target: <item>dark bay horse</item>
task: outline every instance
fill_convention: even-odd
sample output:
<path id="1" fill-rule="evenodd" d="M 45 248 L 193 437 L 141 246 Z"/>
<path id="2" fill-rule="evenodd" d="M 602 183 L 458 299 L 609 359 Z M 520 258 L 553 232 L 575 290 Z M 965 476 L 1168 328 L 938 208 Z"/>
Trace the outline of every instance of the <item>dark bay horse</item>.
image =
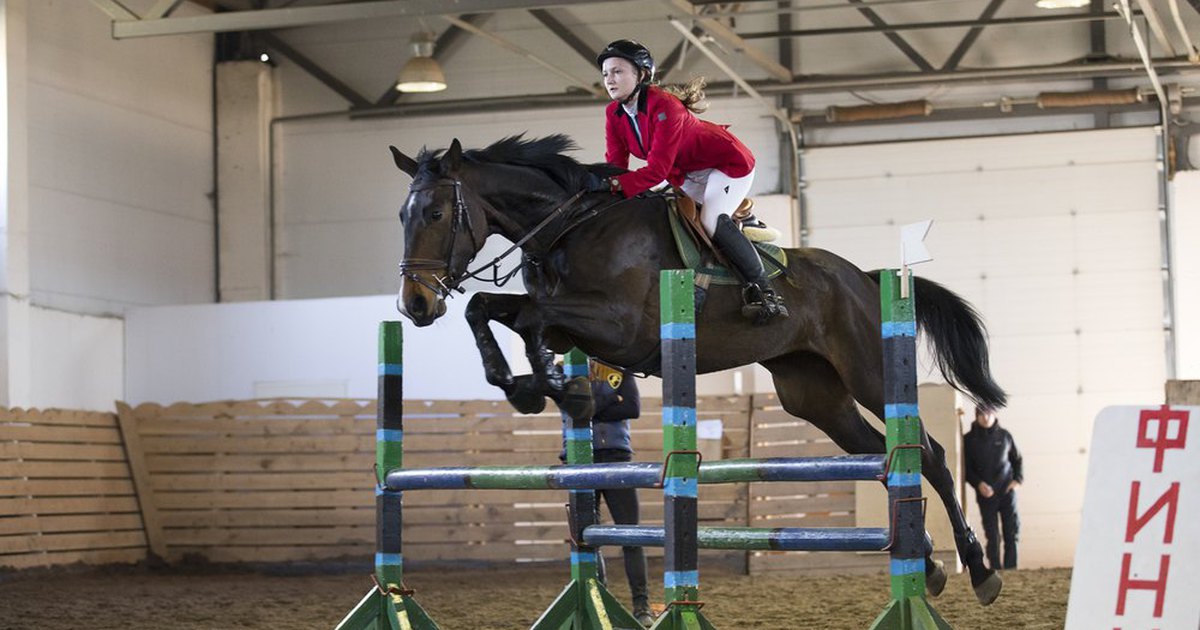
<path id="1" fill-rule="evenodd" d="M 659 270 L 684 267 L 672 239 L 662 197 L 620 199 L 604 193 L 580 194 L 590 168 L 604 175 L 606 166 L 585 166 L 562 154 L 575 145 L 563 135 L 530 140 L 512 136 L 481 150 L 464 151 L 456 138 L 445 152 L 424 151 L 414 160 L 392 146 L 395 163 L 414 180 L 400 214 L 404 229 L 402 311 L 418 326 L 426 326 L 445 313 L 444 299 L 469 275 L 468 267 L 490 234 L 500 234 L 520 247 L 526 294 L 475 293 L 465 313 L 482 356 L 487 382 L 502 388 L 520 412 L 540 411 L 547 396 L 560 400 L 566 385 L 552 358 L 574 346 L 603 361 L 657 375 L 659 371 Z M 781 404 L 789 413 L 813 423 L 849 454 L 885 453 L 885 439 L 856 409 L 856 400 L 880 418 L 884 417 L 880 299 L 877 274 L 867 273 L 827 250 L 788 249 L 788 274 L 773 281 L 792 313 L 756 328 L 742 317 L 739 287 L 712 286 L 696 320 L 697 370 L 703 374 L 758 362 L 771 372 Z M 986 335 L 978 315 L 962 298 L 932 281 L 916 278 L 915 297 L 919 331 L 925 336 L 947 381 L 986 407 L 1003 406 L 1006 396 L 990 375 Z M 942 446 L 924 435 L 922 472 L 936 490 L 951 518 L 959 557 L 968 568 L 977 598 L 986 606 L 1000 594 L 1001 577 L 983 565 L 983 553 L 958 504 Z M 522 336 L 533 374 L 514 377 L 488 325 L 495 320 Z M 928 546 L 925 566 L 931 595 L 940 594 L 946 578 Z"/>

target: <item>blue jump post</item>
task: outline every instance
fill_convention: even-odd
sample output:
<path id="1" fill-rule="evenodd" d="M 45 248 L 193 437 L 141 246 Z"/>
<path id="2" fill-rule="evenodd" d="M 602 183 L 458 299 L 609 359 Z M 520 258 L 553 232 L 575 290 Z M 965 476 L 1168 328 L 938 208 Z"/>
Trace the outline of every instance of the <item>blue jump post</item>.
<path id="1" fill-rule="evenodd" d="M 918 409 L 916 374 L 916 331 L 912 276 L 906 271 L 883 270 L 880 275 L 886 435 L 886 443 L 890 464 L 886 470 L 892 532 L 890 553 L 891 601 L 871 626 L 872 630 L 950 630 L 950 626 L 925 599 L 925 552 L 924 503 L 921 484 L 922 427 Z"/>
<path id="2" fill-rule="evenodd" d="M 403 580 L 402 539 L 402 492 L 386 487 L 386 475 L 390 470 L 401 468 L 403 457 L 403 344 L 401 323 L 397 321 L 381 322 L 379 329 L 379 351 L 376 450 L 376 490 L 377 550 L 375 556 L 375 586 L 337 626 L 336 630 L 438 630 L 438 626 L 412 597 L 412 592 L 405 587 Z"/>

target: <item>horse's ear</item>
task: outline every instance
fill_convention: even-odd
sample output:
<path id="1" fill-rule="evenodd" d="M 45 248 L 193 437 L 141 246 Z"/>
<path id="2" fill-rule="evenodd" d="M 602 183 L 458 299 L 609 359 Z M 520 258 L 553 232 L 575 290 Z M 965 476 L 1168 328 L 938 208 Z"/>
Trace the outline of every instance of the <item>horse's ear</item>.
<path id="1" fill-rule="evenodd" d="M 398 168 L 410 176 L 414 178 L 419 166 L 416 161 L 405 155 L 394 146 L 389 146 L 396 164 Z"/>
<path id="2" fill-rule="evenodd" d="M 462 155 L 462 147 L 459 140 L 455 138 L 446 152 L 442 160 L 446 173 L 452 173 L 457 171 L 461 163 Z"/>

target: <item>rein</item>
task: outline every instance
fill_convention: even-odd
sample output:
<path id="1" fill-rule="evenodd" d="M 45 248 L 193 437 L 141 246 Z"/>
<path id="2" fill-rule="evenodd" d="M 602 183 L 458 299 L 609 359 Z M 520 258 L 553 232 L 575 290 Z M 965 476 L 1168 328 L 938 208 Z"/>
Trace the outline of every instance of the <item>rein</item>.
<path id="1" fill-rule="evenodd" d="M 471 223 L 470 214 L 462 193 L 462 181 L 455 179 L 443 179 L 421 187 L 413 187 L 409 190 L 419 191 L 438 186 L 453 186 L 455 196 L 450 240 L 447 245 L 447 252 L 444 260 L 406 258 L 399 264 L 402 276 L 425 287 L 444 299 L 453 296 L 453 292 L 466 293 L 461 284 L 470 279 L 476 279 L 501 287 L 512 279 L 524 264 L 518 265 L 506 274 L 500 276 L 500 262 L 535 237 L 569 207 L 581 198 L 586 191 L 582 190 L 559 204 L 526 234 L 493 260 L 471 271 L 455 276 L 450 272 L 459 232 L 465 228 L 471 235 L 476 252 L 481 249 L 486 236 L 482 240 L 476 238 L 476 233 Z M 551 242 L 551 247 L 565 234 L 598 213 L 598 209 L 594 208 L 578 220 L 573 222 Z M 495 217 L 500 223 L 514 223 L 485 201 L 481 199 L 485 213 Z M 446 274 L 441 276 L 431 272 L 435 284 L 418 275 L 417 271 L 432 271 L 443 270 Z M 488 269 L 492 270 L 492 278 L 480 277 Z"/>

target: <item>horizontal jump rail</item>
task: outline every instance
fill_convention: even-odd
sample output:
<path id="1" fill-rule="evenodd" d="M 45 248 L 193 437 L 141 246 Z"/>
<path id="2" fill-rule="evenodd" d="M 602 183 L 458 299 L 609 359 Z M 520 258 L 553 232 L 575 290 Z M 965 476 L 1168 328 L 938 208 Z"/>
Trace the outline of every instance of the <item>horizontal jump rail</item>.
<path id="1" fill-rule="evenodd" d="M 450 489 L 561 490 L 648 488 L 661 487 L 662 464 L 651 462 L 626 462 L 601 464 L 538 466 L 459 467 L 390 470 L 386 476 L 386 488 L 392 491 Z M 878 480 L 882 478 L 885 459 L 884 455 L 846 455 L 825 457 L 793 458 L 734 459 L 700 463 L 700 484 L 712 484 L 751 482 L 810 482 L 821 481 Z"/>
<path id="2" fill-rule="evenodd" d="M 889 530 L 885 528 L 754 528 L 743 527 L 698 527 L 698 547 L 704 549 L 803 551 L 883 551 L 889 543 Z M 663 526 L 617 525 L 594 525 L 583 529 L 583 542 L 591 546 L 664 547 L 665 534 Z"/>

